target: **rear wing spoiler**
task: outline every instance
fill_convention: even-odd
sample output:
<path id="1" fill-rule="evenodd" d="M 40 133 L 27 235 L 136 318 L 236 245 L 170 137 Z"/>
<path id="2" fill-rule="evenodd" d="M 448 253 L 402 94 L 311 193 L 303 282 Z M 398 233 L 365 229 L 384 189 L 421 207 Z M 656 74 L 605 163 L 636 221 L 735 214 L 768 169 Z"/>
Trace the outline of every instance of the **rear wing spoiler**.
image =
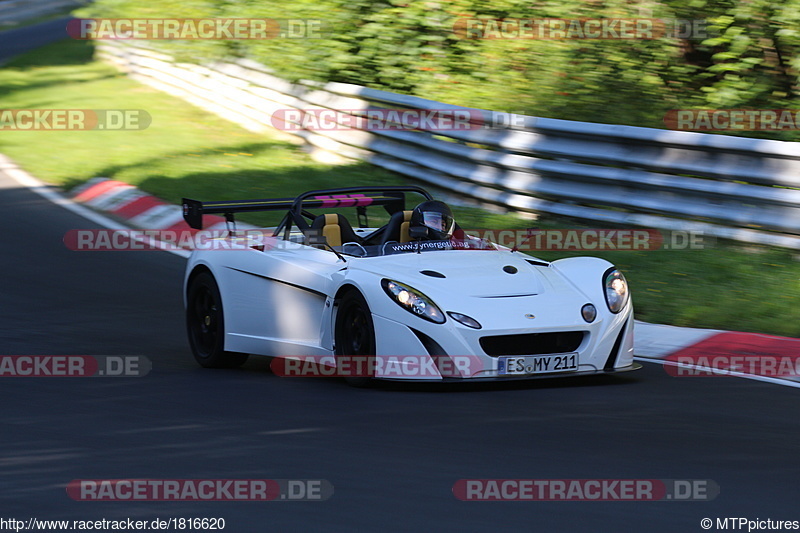
<path id="1" fill-rule="evenodd" d="M 223 214 L 228 222 L 234 222 L 233 217 L 234 213 L 254 211 L 285 210 L 290 209 L 294 201 L 293 198 L 282 199 L 203 202 L 194 199 L 182 198 L 183 213 L 183 217 L 190 227 L 199 230 L 203 230 L 203 222 L 202 217 L 206 214 Z"/>
<path id="2" fill-rule="evenodd" d="M 400 186 L 396 187 L 360 187 L 310 191 L 295 198 L 203 202 L 187 198 L 182 198 L 183 217 L 191 228 L 201 230 L 203 226 L 202 217 L 206 214 L 223 214 L 228 223 L 234 223 L 234 213 L 249 212 L 258 212 L 278 210 L 287 210 L 294 220 L 300 220 L 303 209 L 310 208 L 320 208 L 329 209 L 347 207 L 365 208 L 369 206 L 383 206 L 390 214 L 405 209 L 405 192 L 419 193 L 427 199 L 432 199 L 429 193 L 420 187 L 412 186 Z"/>

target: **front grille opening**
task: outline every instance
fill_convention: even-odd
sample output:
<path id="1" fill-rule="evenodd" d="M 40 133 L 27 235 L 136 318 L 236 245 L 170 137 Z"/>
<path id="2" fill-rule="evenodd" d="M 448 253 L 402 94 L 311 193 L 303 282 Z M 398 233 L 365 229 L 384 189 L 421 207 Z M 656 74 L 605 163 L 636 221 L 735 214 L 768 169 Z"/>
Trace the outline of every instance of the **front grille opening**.
<path id="1" fill-rule="evenodd" d="M 583 341 L 586 331 L 571 331 L 565 332 L 531 333 L 525 334 L 492 336 L 482 337 L 480 341 L 481 347 L 488 356 L 509 356 L 563 353 L 576 351 Z"/>

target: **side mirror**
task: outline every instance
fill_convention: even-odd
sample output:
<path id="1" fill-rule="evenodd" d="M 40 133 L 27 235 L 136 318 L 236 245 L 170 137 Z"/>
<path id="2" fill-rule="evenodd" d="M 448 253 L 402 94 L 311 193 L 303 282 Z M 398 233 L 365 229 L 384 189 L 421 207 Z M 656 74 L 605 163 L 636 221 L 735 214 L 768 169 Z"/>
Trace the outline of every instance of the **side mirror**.
<path id="1" fill-rule="evenodd" d="M 409 228 L 409 237 L 413 240 L 420 240 L 428 238 L 428 228 L 424 226 L 414 226 Z"/>

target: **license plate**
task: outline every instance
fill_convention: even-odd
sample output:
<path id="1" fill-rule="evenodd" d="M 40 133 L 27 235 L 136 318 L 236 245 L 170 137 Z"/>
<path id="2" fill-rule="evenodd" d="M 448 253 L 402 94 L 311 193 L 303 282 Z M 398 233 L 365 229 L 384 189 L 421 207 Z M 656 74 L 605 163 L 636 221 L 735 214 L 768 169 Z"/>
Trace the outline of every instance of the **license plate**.
<path id="1" fill-rule="evenodd" d="M 578 353 L 567 353 L 565 354 L 557 354 L 505 357 L 498 357 L 498 373 L 501 375 L 517 375 L 540 374 L 563 372 L 573 372 L 578 370 Z"/>

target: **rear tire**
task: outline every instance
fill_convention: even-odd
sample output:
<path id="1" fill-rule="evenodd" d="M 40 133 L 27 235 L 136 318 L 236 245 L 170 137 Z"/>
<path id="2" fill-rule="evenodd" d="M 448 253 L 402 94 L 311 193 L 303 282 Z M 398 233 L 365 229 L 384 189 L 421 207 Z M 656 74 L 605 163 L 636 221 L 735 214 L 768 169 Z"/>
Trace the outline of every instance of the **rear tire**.
<path id="1" fill-rule="evenodd" d="M 376 346 L 373 321 L 370 309 L 364 297 L 356 290 L 346 292 L 338 303 L 338 308 L 335 323 L 335 352 L 337 356 L 376 356 Z M 360 376 L 358 377 L 345 377 L 345 381 L 350 385 L 356 387 L 367 387 L 373 384 L 373 376 Z"/>
<path id="2" fill-rule="evenodd" d="M 195 360 L 204 368 L 233 368 L 242 365 L 248 358 L 248 354 L 229 352 L 224 351 L 224 342 L 225 334 L 222 301 L 218 286 L 212 275 L 208 272 L 201 272 L 191 280 L 187 293 L 186 323 L 189 341 Z"/>

